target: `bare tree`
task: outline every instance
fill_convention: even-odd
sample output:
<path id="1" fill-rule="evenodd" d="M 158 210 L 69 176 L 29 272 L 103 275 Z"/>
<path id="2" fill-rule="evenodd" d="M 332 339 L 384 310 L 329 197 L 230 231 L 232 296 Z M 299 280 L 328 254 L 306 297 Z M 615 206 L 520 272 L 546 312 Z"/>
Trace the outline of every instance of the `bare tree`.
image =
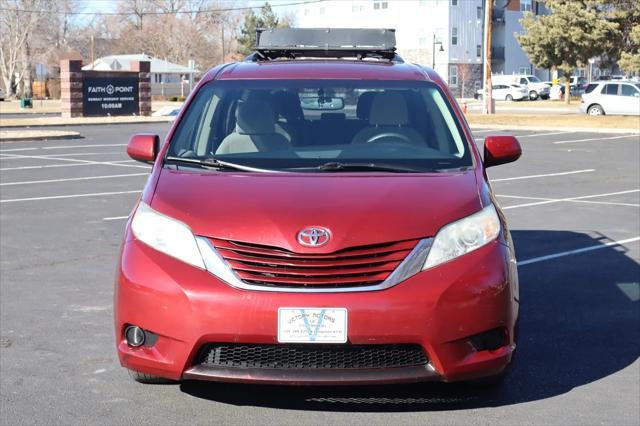
<path id="1" fill-rule="evenodd" d="M 8 96 L 16 95 L 20 83 L 26 75 L 30 79 L 24 87 L 27 95 L 31 95 L 31 73 L 32 65 L 29 44 L 29 40 L 33 33 L 39 20 L 48 8 L 46 2 L 41 0 L 5 0 L 0 15 L 0 52 L 0 73 Z"/>

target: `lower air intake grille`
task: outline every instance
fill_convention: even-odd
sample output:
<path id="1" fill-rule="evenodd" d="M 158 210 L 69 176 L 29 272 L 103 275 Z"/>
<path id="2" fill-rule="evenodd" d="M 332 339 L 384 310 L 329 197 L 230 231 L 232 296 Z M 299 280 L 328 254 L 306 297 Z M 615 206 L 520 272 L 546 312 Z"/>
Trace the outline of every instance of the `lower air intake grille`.
<path id="1" fill-rule="evenodd" d="M 426 365 L 428 361 L 421 346 L 412 344 L 380 345 L 348 345 L 344 346 L 326 345 L 270 345 L 248 344 L 209 344 L 204 349 L 200 358 L 202 366 L 219 367 L 282 369 L 364 369 L 402 367 Z"/>

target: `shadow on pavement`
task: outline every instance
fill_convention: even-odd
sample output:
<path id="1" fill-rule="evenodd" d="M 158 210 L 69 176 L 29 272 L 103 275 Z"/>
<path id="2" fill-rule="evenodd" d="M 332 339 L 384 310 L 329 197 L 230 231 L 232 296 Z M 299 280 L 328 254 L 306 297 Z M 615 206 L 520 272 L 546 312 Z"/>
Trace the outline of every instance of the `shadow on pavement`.
<path id="1" fill-rule="evenodd" d="M 452 410 L 491 406 L 500 406 L 544 399 L 565 393 L 572 389 L 604 378 L 630 365 L 640 356 L 640 298 L 639 289 L 640 265 L 625 254 L 624 247 L 610 247 L 519 267 L 521 304 L 520 311 L 520 335 L 515 360 L 507 376 L 500 386 L 485 389 L 464 384 L 429 383 L 406 385 L 330 387 L 301 387 L 246 385 L 202 382 L 183 382 L 180 386 L 182 391 L 192 396 L 234 405 L 306 410 L 369 412 Z M 512 231 L 519 259 L 524 260 L 553 253 L 607 243 L 607 238 L 566 231 Z"/>

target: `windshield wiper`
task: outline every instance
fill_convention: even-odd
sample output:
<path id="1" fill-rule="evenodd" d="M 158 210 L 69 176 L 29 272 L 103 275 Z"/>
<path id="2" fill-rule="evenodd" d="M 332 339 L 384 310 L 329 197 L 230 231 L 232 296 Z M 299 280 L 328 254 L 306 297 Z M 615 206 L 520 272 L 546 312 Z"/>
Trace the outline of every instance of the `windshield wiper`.
<path id="1" fill-rule="evenodd" d="M 401 166 L 392 165 L 377 163 L 352 163 L 328 162 L 318 166 L 317 169 L 323 171 L 355 171 L 359 170 L 372 171 L 381 171 L 401 173 L 419 173 L 425 171 Z"/>
<path id="2" fill-rule="evenodd" d="M 168 156 L 164 160 L 182 163 L 193 164 L 208 168 L 225 169 L 232 169 L 250 172 L 275 173 L 279 173 L 282 171 L 263 169 L 219 160 L 212 157 L 204 159 L 188 158 Z"/>

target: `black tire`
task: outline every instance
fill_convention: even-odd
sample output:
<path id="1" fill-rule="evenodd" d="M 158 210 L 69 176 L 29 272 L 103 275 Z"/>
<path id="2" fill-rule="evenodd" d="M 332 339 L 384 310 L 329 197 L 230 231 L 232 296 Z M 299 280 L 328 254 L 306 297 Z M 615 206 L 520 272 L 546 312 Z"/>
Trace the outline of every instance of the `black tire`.
<path id="1" fill-rule="evenodd" d="M 550 95 L 542 95 L 539 97 L 543 100 L 548 100 L 550 97 Z"/>
<path id="2" fill-rule="evenodd" d="M 604 109 L 598 104 L 592 104 L 587 110 L 587 114 L 590 115 L 597 116 L 601 115 L 605 115 Z"/>
<path id="3" fill-rule="evenodd" d="M 129 369 L 128 371 L 131 378 L 140 383 L 147 384 L 170 384 L 175 382 L 169 379 L 164 378 L 144 373 Z"/>
<path id="4" fill-rule="evenodd" d="M 532 100 L 537 100 L 538 98 L 538 93 L 535 91 L 533 90 L 529 92 L 529 99 Z"/>
<path id="5" fill-rule="evenodd" d="M 507 96 L 506 94 L 505 100 L 510 102 L 513 101 L 513 96 L 509 94 Z"/>

